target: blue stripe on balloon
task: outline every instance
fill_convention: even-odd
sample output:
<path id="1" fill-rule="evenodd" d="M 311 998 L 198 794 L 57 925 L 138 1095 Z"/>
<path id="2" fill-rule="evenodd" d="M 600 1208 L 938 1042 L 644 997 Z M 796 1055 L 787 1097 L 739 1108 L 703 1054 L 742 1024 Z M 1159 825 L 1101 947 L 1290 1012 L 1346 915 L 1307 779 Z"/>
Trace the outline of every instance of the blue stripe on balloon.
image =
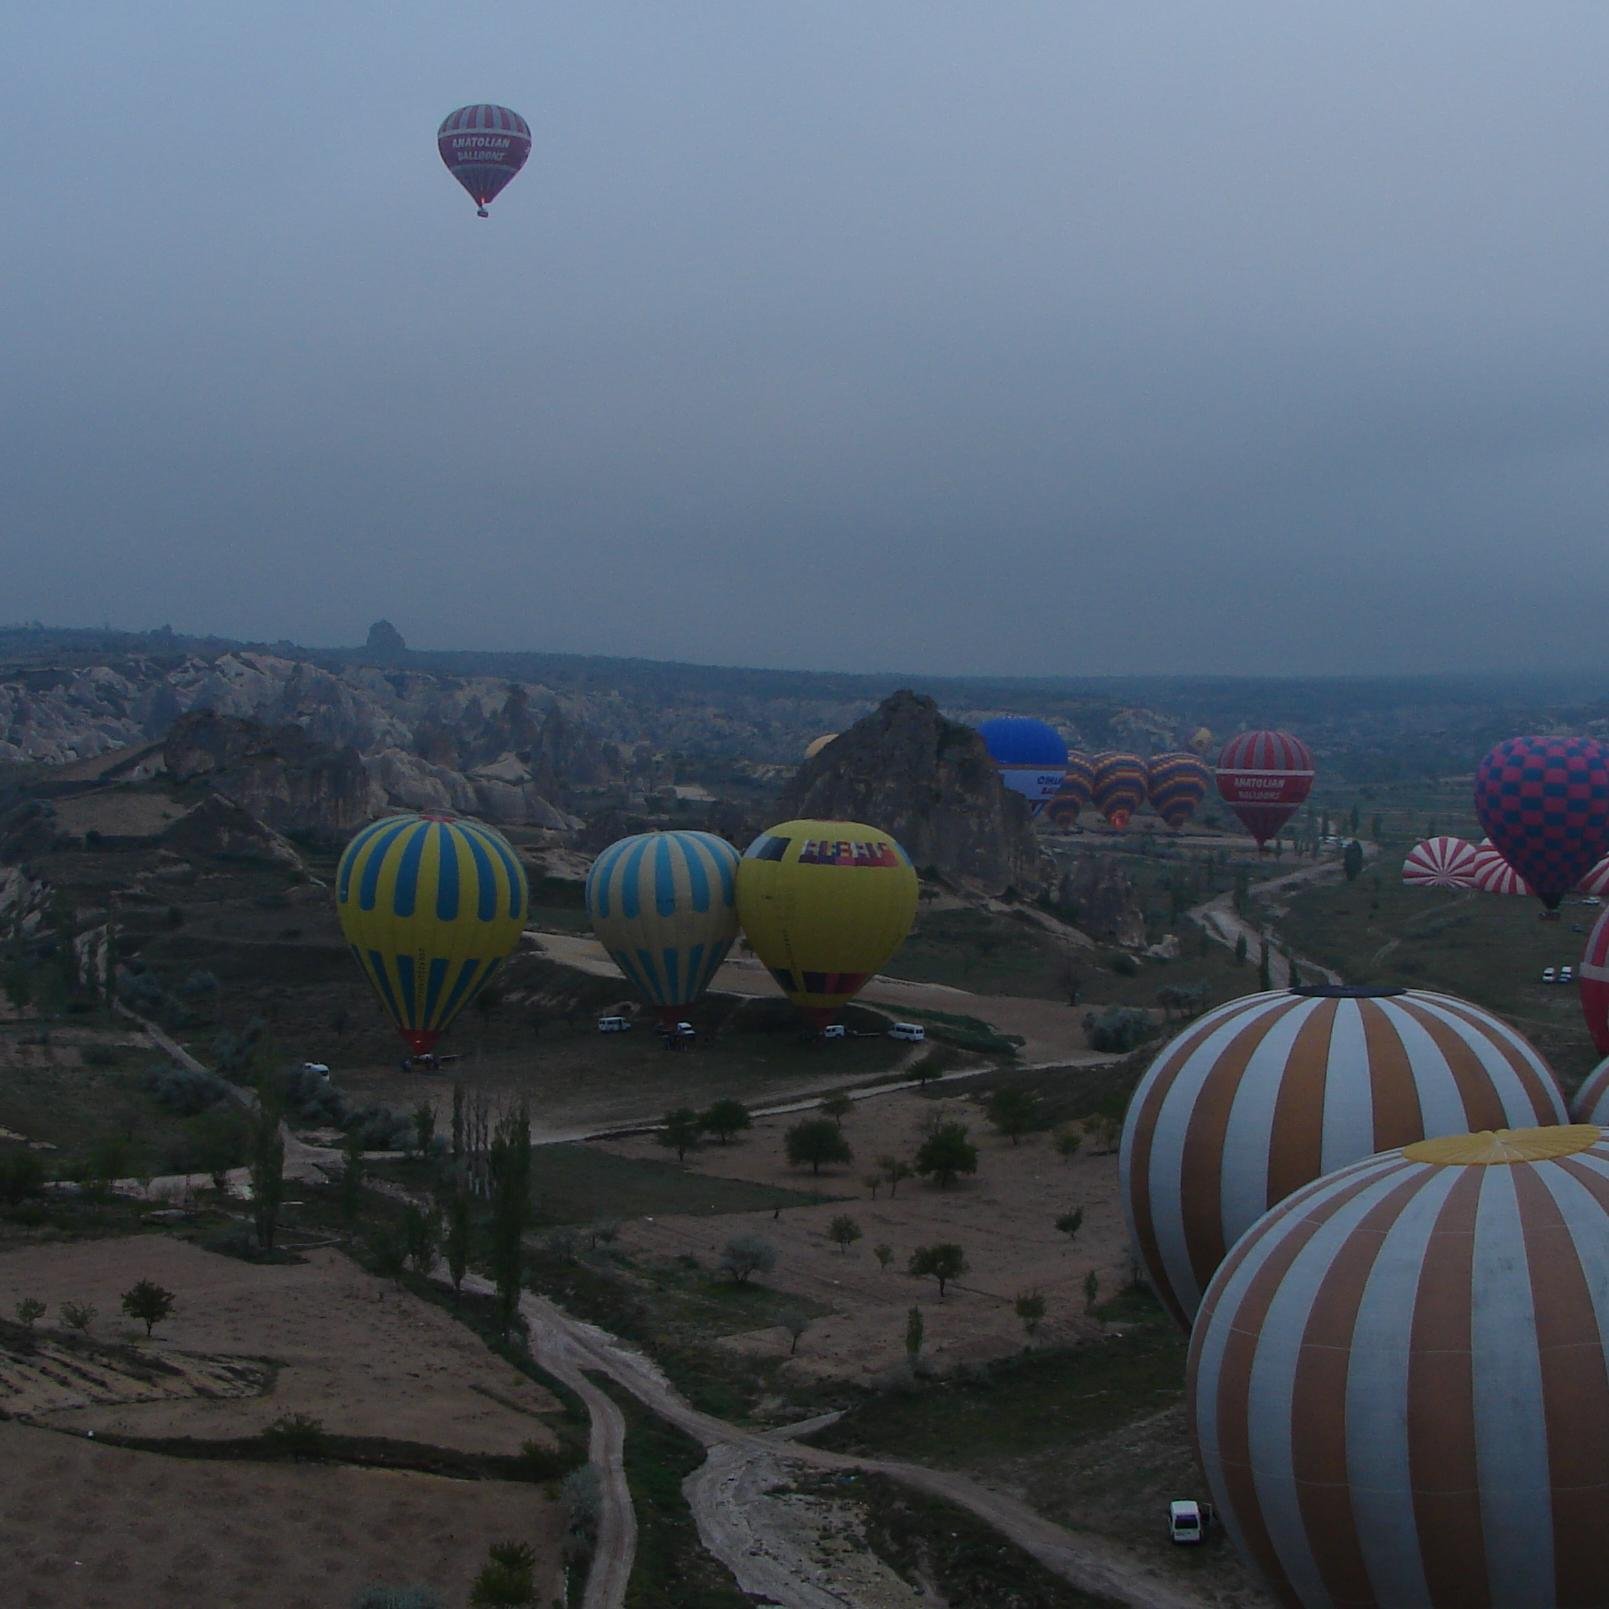
<path id="1" fill-rule="evenodd" d="M 708 984 L 705 963 L 705 946 L 697 943 L 690 948 L 688 958 L 688 986 L 684 997 L 690 1001 L 697 998 Z"/>
<path id="2" fill-rule="evenodd" d="M 680 982 L 679 954 L 674 948 L 666 947 L 662 952 L 664 974 L 667 982 L 666 997 L 667 1003 L 678 1003 L 687 998 L 682 992 Z"/>
<path id="3" fill-rule="evenodd" d="M 427 1026 L 435 1025 L 437 1007 L 449 964 L 446 959 L 438 957 L 432 959 L 429 963 L 426 986 L 426 993 L 422 1021 Z"/>
<path id="4" fill-rule="evenodd" d="M 612 870 L 621 850 L 617 844 L 610 846 L 595 859 L 589 872 L 584 892 L 584 901 L 590 913 L 596 918 L 607 919 L 610 914 Z"/>
<path id="5" fill-rule="evenodd" d="M 635 954 L 642 974 L 647 981 L 648 986 L 646 991 L 654 1003 L 662 1005 L 668 1003 L 663 979 L 656 966 L 652 953 L 646 949 L 639 948 Z"/>
<path id="6" fill-rule="evenodd" d="M 438 919 L 449 922 L 459 915 L 459 863 L 456 837 L 446 824 L 438 823 L 435 828 L 438 856 L 436 914 Z"/>
<path id="7" fill-rule="evenodd" d="M 403 1012 L 402 1020 L 407 1026 L 417 1028 L 422 1024 L 417 1014 L 417 1003 L 414 986 L 415 978 L 413 956 L 398 954 L 393 959 L 398 981 L 398 996 Z"/>
<path id="8" fill-rule="evenodd" d="M 368 952 L 368 970 L 377 988 L 390 1015 L 400 1023 L 405 1023 L 405 1019 L 399 1009 L 396 997 L 391 985 L 384 958 L 379 951 L 372 950 Z"/>
<path id="9" fill-rule="evenodd" d="M 414 823 L 414 817 L 394 818 L 383 837 L 377 837 L 367 851 L 359 883 L 359 907 L 365 911 L 372 911 L 376 904 L 378 883 L 382 865 L 393 842 Z"/>
<path id="10" fill-rule="evenodd" d="M 635 962 L 626 950 L 613 950 L 609 953 L 622 974 L 632 986 L 652 1001 L 653 993 L 647 982 L 639 971 Z"/>
<path id="11" fill-rule="evenodd" d="M 700 913 L 708 911 L 710 904 L 710 883 L 708 873 L 708 863 L 714 858 L 700 836 L 689 834 L 681 845 L 687 869 L 693 909 Z"/>
<path id="12" fill-rule="evenodd" d="M 444 1024 L 452 1019 L 466 995 L 466 990 L 480 964 L 478 960 L 471 958 L 462 962 L 458 976 L 440 1013 L 439 1022 Z"/>
<path id="13" fill-rule="evenodd" d="M 671 835 L 661 834 L 654 839 L 654 887 L 656 911 L 662 917 L 669 917 L 675 913 L 677 900 L 673 847 L 679 849 L 680 845 L 673 845 Z"/>
<path id="14" fill-rule="evenodd" d="M 395 823 L 396 818 L 392 817 L 371 824 L 360 831 L 349 844 L 340 861 L 337 897 L 338 903 L 344 904 L 349 900 L 350 883 L 366 845 L 379 833 Z"/>
<path id="15" fill-rule="evenodd" d="M 726 910 L 735 907 L 735 881 L 737 865 L 740 858 L 735 850 L 722 840 L 722 850 L 716 857 L 721 886 L 722 905 Z"/>
<path id="16" fill-rule="evenodd" d="M 524 887 L 524 880 L 517 861 L 499 834 L 482 827 L 477 823 L 463 823 L 464 827 L 472 836 L 480 838 L 495 855 L 502 865 L 508 881 L 508 902 L 507 915 L 510 920 L 520 919 L 523 915 L 522 891 Z"/>
<path id="17" fill-rule="evenodd" d="M 393 894 L 392 907 L 393 914 L 399 917 L 411 917 L 415 911 L 419 874 L 423 850 L 431 831 L 428 823 L 416 822 L 404 845 Z"/>
<path id="18" fill-rule="evenodd" d="M 621 914 L 623 918 L 630 920 L 638 918 L 640 908 L 639 880 L 641 863 L 649 846 L 649 839 L 644 835 L 633 842 L 627 854 L 622 877 L 622 895 Z"/>
<path id="19" fill-rule="evenodd" d="M 476 869 L 476 916 L 479 921 L 490 922 L 496 917 L 496 882 L 495 873 L 482 841 L 477 835 L 465 830 L 463 838 L 470 851 Z"/>

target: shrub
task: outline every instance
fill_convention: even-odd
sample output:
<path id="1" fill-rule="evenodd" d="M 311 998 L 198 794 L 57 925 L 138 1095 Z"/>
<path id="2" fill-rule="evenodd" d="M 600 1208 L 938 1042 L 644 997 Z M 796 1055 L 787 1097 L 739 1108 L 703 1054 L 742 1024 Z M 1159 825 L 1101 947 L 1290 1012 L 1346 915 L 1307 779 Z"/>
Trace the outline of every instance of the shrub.
<path id="1" fill-rule="evenodd" d="M 827 1118 L 806 1120 L 790 1127 L 784 1135 L 787 1161 L 793 1166 L 811 1165 L 813 1174 L 818 1174 L 822 1163 L 847 1163 L 853 1160 L 852 1149 L 836 1123 Z"/>
<path id="2" fill-rule="evenodd" d="M 143 1080 L 144 1087 L 165 1107 L 183 1116 L 194 1116 L 207 1111 L 228 1098 L 230 1093 L 227 1084 L 210 1072 L 193 1070 L 179 1065 L 153 1067 L 147 1070 Z"/>
<path id="3" fill-rule="evenodd" d="M 1153 1025 L 1146 1011 L 1128 1007 L 1114 1006 L 1103 1011 L 1089 1028 L 1088 1041 L 1092 1049 L 1099 1051 L 1122 1053 L 1132 1050 L 1153 1032 Z"/>
<path id="4" fill-rule="evenodd" d="M 470 1604 L 477 1609 L 499 1609 L 505 1605 L 512 1609 L 533 1603 L 535 1554 L 528 1544 L 513 1542 L 492 1544 L 489 1550 L 488 1561 L 477 1576 L 471 1591 Z"/>
<path id="5" fill-rule="evenodd" d="M 19 1300 L 16 1305 L 15 1310 L 18 1321 L 30 1329 L 37 1320 L 43 1317 L 47 1310 L 47 1303 L 37 1298 L 30 1297 Z"/>
<path id="6" fill-rule="evenodd" d="M 1139 962 L 1134 956 L 1125 952 L 1120 952 L 1113 957 L 1109 964 L 1111 972 L 1121 976 L 1128 977 L 1137 976 L 1140 970 Z"/>
<path id="7" fill-rule="evenodd" d="M 21 1151 L 8 1155 L 0 1155 L 0 1202 L 13 1207 L 27 1198 L 42 1193 L 45 1175 L 45 1170 L 37 1155 L 30 1151 Z"/>
<path id="8" fill-rule="evenodd" d="M 941 1123 L 919 1148 L 915 1160 L 915 1171 L 924 1177 L 931 1177 L 941 1188 L 945 1188 L 960 1174 L 974 1174 L 977 1170 L 977 1150 L 968 1137 L 968 1129 L 962 1124 L 954 1121 Z"/>
<path id="9" fill-rule="evenodd" d="M 857 1221 L 851 1216 L 845 1214 L 835 1216 L 831 1222 L 828 1233 L 830 1239 L 837 1244 L 840 1253 L 846 1253 L 850 1244 L 861 1239 L 863 1233 Z"/>
<path id="10" fill-rule="evenodd" d="M 588 1463 L 572 1471 L 565 1479 L 561 1488 L 561 1496 L 567 1512 L 566 1528 L 562 1544 L 563 1558 L 568 1565 L 576 1566 L 590 1559 L 595 1547 L 601 1508 L 601 1481 L 596 1466 Z"/>
<path id="11" fill-rule="evenodd" d="M 572 1460 L 561 1447 L 550 1447 L 533 1439 L 522 1441 L 519 1457 L 525 1477 L 535 1483 L 563 1476 L 572 1466 Z"/>
<path id="12" fill-rule="evenodd" d="M 328 1453 L 329 1442 L 322 1421 L 315 1417 L 299 1413 L 279 1417 L 264 1429 L 262 1439 L 271 1451 L 289 1456 L 298 1461 L 306 1459 L 320 1459 Z"/>
<path id="13" fill-rule="evenodd" d="M 748 1234 L 734 1237 L 725 1244 L 719 1263 L 719 1270 L 738 1284 L 745 1284 L 753 1274 L 770 1272 L 775 1266 L 777 1253 L 772 1243 L 757 1235 Z"/>
<path id="14" fill-rule="evenodd" d="M 68 1326 L 86 1333 L 97 1315 L 97 1309 L 92 1305 L 67 1300 L 59 1304 L 61 1317 Z"/>

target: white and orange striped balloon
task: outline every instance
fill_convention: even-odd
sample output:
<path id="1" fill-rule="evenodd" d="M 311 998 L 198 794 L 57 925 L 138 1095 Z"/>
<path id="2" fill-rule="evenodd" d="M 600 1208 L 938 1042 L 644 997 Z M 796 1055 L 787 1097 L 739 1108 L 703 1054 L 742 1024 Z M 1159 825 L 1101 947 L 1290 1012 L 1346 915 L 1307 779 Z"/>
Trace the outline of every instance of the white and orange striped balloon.
<path id="1" fill-rule="evenodd" d="M 1569 1113 L 1573 1122 L 1609 1126 L 1609 1056 L 1596 1065 L 1569 1102 Z"/>
<path id="2" fill-rule="evenodd" d="M 1428 1140 L 1361 1161 L 1315 1182 L 1270 1211 L 1235 1246 L 1209 1287 L 1191 1341 L 1188 1368 L 1192 1429 L 1216 1507 L 1237 1547 L 1265 1573 L 1282 1604 L 1452 1608 L 1604 1604 L 1609 1595 L 1604 1542 L 1609 1482 L 1609 1137 L 1585 1124 Z"/>
<path id="3" fill-rule="evenodd" d="M 1120 1189 L 1132 1239 L 1159 1297 L 1183 1328 L 1189 1328 L 1207 1283 L 1231 1244 L 1269 1207 L 1317 1177 L 1380 1150 L 1430 1136 L 1483 1128 L 1564 1122 L 1564 1102 L 1549 1067 L 1529 1044 L 1495 1016 L 1456 998 L 1424 991 L 1314 988 L 1243 996 L 1213 1010 L 1179 1035 L 1156 1057 L 1133 1094 L 1124 1126 L 1120 1159 Z"/>
<path id="4" fill-rule="evenodd" d="M 1470 888 L 1469 874 L 1476 853 L 1473 845 L 1458 837 L 1441 835 L 1418 842 L 1405 858 L 1402 873 L 1403 883 L 1415 886 L 1458 889 Z"/>

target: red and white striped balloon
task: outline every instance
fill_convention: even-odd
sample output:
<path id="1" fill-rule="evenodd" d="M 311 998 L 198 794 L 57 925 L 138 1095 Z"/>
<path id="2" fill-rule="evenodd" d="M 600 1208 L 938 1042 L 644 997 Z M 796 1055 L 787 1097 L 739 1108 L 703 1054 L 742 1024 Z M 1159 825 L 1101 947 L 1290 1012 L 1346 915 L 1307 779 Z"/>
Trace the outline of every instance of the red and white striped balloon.
<path id="1" fill-rule="evenodd" d="M 1528 883 L 1504 858 L 1499 850 L 1488 840 L 1483 840 L 1475 849 L 1473 861 L 1469 869 L 1470 886 L 1484 892 L 1502 895 L 1529 896 L 1532 892 Z"/>
<path id="2" fill-rule="evenodd" d="M 1219 1514 L 1240 1551 L 1262 1569 L 1282 1604 L 1450 1608 L 1603 1604 L 1608 1594 L 1604 1540 L 1609 1491 L 1609 1139 L 1593 1125 L 1476 1134 L 1415 1143 L 1331 1173 L 1275 1207 L 1238 1242 L 1208 1288 L 1188 1354 L 1190 1409 L 1196 1445 Z"/>
<path id="3" fill-rule="evenodd" d="M 1593 1123 L 1609 1128 L 1609 1055 L 1594 1068 L 1569 1102 L 1569 1110 L 1572 1121 L 1578 1123 Z"/>
<path id="4" fill-rule="evenodd" d="M 1599 897 L 1609 894 L 1609 857 L 1605 857 L 1596 863 L 1577 886 L 1577 892 Z"/>
<path id="5" fill-rule="evenodd" d="M 1609 909 L 1597 919 L 1588 937 L 1578 969 L 1578 992 L 1584 1018 L 1595 1047 L 1600 1056 L 1609 1056 Z"/>
<path id="6" fill-rule="evenodd" d="M 1476 855 L 1475 847 L 1460 837 L 1441 835 L 1418 842 L 1404 860 L 1402 878 L 1406 885 L 1454 889 L 1470 888 L 1469 872 Z"/>
<path id="7" fill-rule="evenodd" d="M 1131 1098 L 1120 1147 L 1120 1190 L 1132 1239 L 1159 1297 L 1181 1326 L 1188 1330 L 1208 1281 L 1235 1239 L 1273 1204 L 1322 1174 L 1381 1150 L 1428 1136 L 1565 1121 L 1564 1101 L 1549 1067 L 1529 1044 L 1495 1016 L 1456 998 L 1427 991 L 1314 988 L 1246 996 L 1218 1007 L 1173 1039 L 1154 1060 Z"/>

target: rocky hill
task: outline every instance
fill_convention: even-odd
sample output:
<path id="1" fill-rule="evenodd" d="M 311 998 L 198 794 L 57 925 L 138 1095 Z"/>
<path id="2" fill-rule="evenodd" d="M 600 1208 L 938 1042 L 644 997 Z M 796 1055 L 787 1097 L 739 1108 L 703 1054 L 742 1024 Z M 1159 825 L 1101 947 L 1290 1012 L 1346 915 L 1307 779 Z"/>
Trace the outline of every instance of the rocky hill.
<path id="1" fill-rule="evenodd" d="M 895 693 L 802 766 L 783 790 L 777 808 L 779 817 L 861 820 L 889 832 L 901 843 L 919 868 L 933 868 L 955 885 L 988 895 L 1010 890 L 1029 898 L 1045 887 L 1053 871 L 1037 845 L 1025 802 L 1002 787 L 980 736 L 973 728 L 945 719 L 934 700 L 907 690 Z"/>

